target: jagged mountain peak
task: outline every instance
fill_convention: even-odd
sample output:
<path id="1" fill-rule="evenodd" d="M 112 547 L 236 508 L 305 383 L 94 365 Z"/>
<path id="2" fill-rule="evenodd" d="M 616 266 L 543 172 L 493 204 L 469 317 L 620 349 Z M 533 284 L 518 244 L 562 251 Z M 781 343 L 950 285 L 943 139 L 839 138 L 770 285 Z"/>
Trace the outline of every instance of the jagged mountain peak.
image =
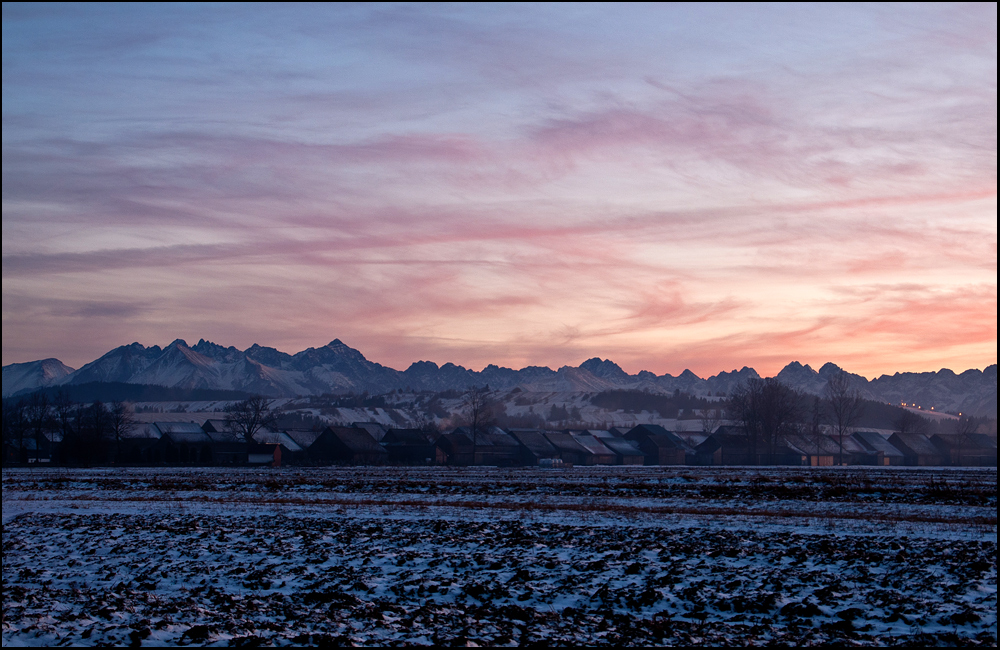
<path id="1" fill-rule="evenodd" d="M 803 364 L 798 361 L 792 361 L 785 366 L 779 373 L 779 377 L 783 372 L 805 372 L 811 374 L 819 374 L 814 371 L 809 364 Z"/>
<path id="2" fill-rule="evenodd" d="M 339 339 L 334 339 L 324 347 L 324 348 L 340 354 L 351 356 L 357 356 L 363 359 L 366 357 L 358 350 L 350 347 Z"/>
<path id="3" fill-rule="evenodd" d="M 618 365 L 609 359 L 602 360 L 598 356 L 584 361 L 578 368 L 588 371 L 596 377 L 610 379 L 628 377 L 628 374 Z"/>
<path id="4" fill-rule="evenodd" d="M 165 348 L 144 346 L 136 342 L 116 348 L 74 372 L 54 358 L 4 367 L 4 396 L 52 384 L 102 382 L 144 383 L 175 387 L 231 389 L 277 396 L 313 395 L 352 392 L 386 393 L 401 388 L 439 391 L 488 384 L 495 390 L 581 391 L 590 392 L 616 389 L 677 391 L 716 396 L 728 394 L 745 380 L 761 376 L 749 366 L 703 379 L 687 368 L 676 378 L 668 374 L 659 377 L 645 370 L 632 376 L 611 360 L 591 357 L 577 367 L 565 366 L 555 370 L 545 366 L 528 366 L 517 371 L 491 363 L 478 372 L 450 362 L 442 365 L 425 360 L 415 362 L 402 372 L 368 361 L 361 352 L 336 339 L 319 348 L 310 348 L 292 355 L 254 343 L 245 352 L 201 339 L 192 348 L 180 337 Z M 973 369 L 957 374 L 946 368 L 937 372 L 888 374 L 871 381 L 851 374 L 852 383 L 870 397 L 892 403 L 903 401 L 924 403 L 937 409 L 987 414 L 996 412 L 996 363 L 981 371 Z M 825 363 L 818 372 L 795 360 L 783 368 L 777 378 L 798 391 L 821 395 L 830 376 L 843 370 L 834 363 Z"/>
<path id="5" fill-rule="evenodd" d="M 420 360 L 412 363 L 405 372 L 408 373 L 422 373 L 436 371 L 440 368 L 435 362 L 423 360 Z"/>
<path id="6" fill-rule="evenodd" d="M 823 377 L 828 379 L 829 377 L 844 371 L 838 365 L 831 362 L 827 362 L 822 366 L 818 372 L 819 375 Z"/>

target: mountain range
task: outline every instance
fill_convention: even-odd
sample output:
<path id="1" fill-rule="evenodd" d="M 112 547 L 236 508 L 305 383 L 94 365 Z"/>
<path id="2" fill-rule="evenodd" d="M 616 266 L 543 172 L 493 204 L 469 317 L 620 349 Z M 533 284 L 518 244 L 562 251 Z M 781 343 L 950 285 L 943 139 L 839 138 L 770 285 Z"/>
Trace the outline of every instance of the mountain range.
<path id="1" fill-rule="evenodd" d="M 697 395 L 725 395 L 741 382 L 760 375 L 748 366 L 702 379 L 687 369 L 678 376 L 642 371 L 632 376 L 610 360 L 591 358 L 577 367 L 563 366 L 557 370 L 533 365 L 519 370 L 491 365 L 478 372 L 448 362 L 440 366 L 430 361 L 418 361 L 402 372 L 365 359 L 362 353 L 338 340 L 293 354 L 255 344 L 244 351 L 202 340 L 192 347 L 179 338 L 164 348 L 136 343 L 121 346 L 76 370 L 53 358 L 2 366 L 3 397 L 25 393 L 43 387 L 101 382 L 115 382 L 193 389 L 198 388 L 234 390 L 277 397 L 288 397 L 334 393 L 386 393 L 397 389 L 430 391 L 463 390 L 473 386 L 489 385 L 492 389 L 561 392 L 595 392 L 618 389 L 633 389 L 661 392 L 679 391 Z M 891 403 L 915 403 L 934 410 L 997 416 L 997 367 L 995 363 L 982 370 L 971 369 L 958 374 L 946 368 L 936 372 L 886 374 L 870 381 L 859 375 L 850 374 L 851 382 L 868 398 Z M 794 361 L 777 373 L 776 378 L 799 392 L 822 395 L 828 378 L 842 369 L 830 362 L 817 370 Z"/>

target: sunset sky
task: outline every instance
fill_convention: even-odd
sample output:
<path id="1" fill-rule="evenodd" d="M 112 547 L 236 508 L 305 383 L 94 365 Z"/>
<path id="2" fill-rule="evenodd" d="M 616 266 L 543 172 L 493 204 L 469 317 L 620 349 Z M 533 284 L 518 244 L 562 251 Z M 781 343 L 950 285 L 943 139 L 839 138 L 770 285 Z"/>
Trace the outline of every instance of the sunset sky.
<path id="1" fill-rule="evenodd" d="M 120 344 L 207 340 L 243 348 L 255 343 L 293 352 L 339 338 L 373 360 L 402 370 L 420 358 L 468 366 L 577 365 L 589 357 L 611 358 L 627 370 L 711 375 L 747 365 L 771 375 L 793 359 L 818 367 L 828 360 L 867 377 L 898 371 L 981 368 L 997 360 L 997 5 L 529 5 L 263 5 L 21 5 L 3 4 L 2 364 L 55 357 L 76 368 Z"/>

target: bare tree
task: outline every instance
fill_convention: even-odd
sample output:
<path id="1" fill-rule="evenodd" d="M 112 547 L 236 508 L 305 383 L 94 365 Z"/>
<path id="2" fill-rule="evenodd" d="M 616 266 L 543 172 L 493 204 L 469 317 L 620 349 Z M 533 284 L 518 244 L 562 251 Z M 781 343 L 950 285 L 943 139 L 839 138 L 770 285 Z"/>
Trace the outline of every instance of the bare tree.
<path id="1" fill-rule="evenodd" d="M 957 458 L 951 458 L 953 465 L 962 465 L 966 462 L 962 452 L 971 442 L 970 436 L 978 431 L 981 422 L 979 418 L 974 417 L 967 415 L 961 415 L 953 424 L 956 438 Z"/>
<path id="2" fill-rule="evenodd" d="M 815 464 L 819 464 L 819 459 L 821 452 L 821 447 L 823 431 L 821 427 L 822 413 L 822 405 L 820 396 L 814 396 L 811 412 L 811 421 L 809 431 L 810 437 L 815 449 Z"/>
<path id="3" fill-rule="evenodd" d="M 488 386 L 483 387 L 472 387 L 464 394 L 464 404 L 465 414 L 472 438 L 473 448 L 473 464 L 476 464 L 476 457 L 479 434 L 485 433 L 495 422 L 495 405 Z"/>
<path id="4" fill-rule="evenodd" d="M 274 400 L 258 395 L 239 402 L 231 403 L 225 407 L 226 418 L 225 419 L 227 428 L 232 432 L 242 436 L 247 443 L 252 443 L 254 435 L 263 428 L 275 426 L 275 416 L 270 409 Z"/>
<path id="5" fill-rule="evenodd" d="M 65 439 L 67 435 L 71 435 L 74 421 L 74 415 L 77 405 L 71 401 L 68 391 L 64 389 L 60 389 L 55 395 L 53 402 L 56 422 L 63 437 Z"/>
<path id="6" fill-rule="evenodd" d="M 746 435 L 751 463 L 755 464 L 760 462 L 762 447 L 768 463 L 774 463 L 774 453 L 783 435 L 793 432 L 796 422 L 799 417 L 797 399 L 795 392 L 775 378 L 751 378 L 734 390 L 730 399 L 730 409 L 735 419 L 741 423 Z"/>
<path id="7" fill-rule="evenodd" d="M 844 440 L 851 430 L 860 420 L 864 413 L 865 404 L 864 399 L 860 391 L 851 386 L 850 377 L 846 372 L 841 371 L 830 377 L 825 388 L 825 394 L 829 403 L 839 447 L 839 455 L 838 464 L 843 464 L 844 446 Z"/>
<path id="8" fill-rule="evenodd" d="M 121 401 L 113 401 L 108 412 L 109 422 L 108 427 L 116 445 L 116 463 L 122 463 L 122 440 L 131 436 L 136 426 L 136 419 L 131 405 Z"/>
<path id="9" fill-rule="evenodd" d="M 106 405 L 98 400 L 88 406 L 79 404 L 73 409 L 71 417 L 72 424 L 71 433 L 64 438 L 61 446 L 66 459 L 87 465 L 96 461 L 105 462 L 107 455 L 107 443 L 110 432 L 110 414 Z"/>
<path id="10" fill-rule="evenodd" d="M 33 434 L 35 442 L 35 460 L 36 464 L 40 462 L 45 430 L 51 421 L 48 396 L 43 392 L 39 391 L 31 394 L 28 398 L 25 412 L 29 427 Z"/>
<path id="11" fill-rule="evenodd" d="M 893 424 L 897 432 L 904 435 L 911 433 L 919 433 L 923 431 L 926 425 L 926 421 L 921 417 L 908 410 L 903 409 L 899 416 L 894 420 Z"/>
<path id="12" fill-rule="evenodd" d="M 715 407 L 702 409 L 700 413 L 700 417 L 702 425 L 702 431 L 709 434 L 713 433 L 715 430 L 722 422 L 724 414 L 723 409 Z"/>
<path id="13" fill-rule="evenodd" d="M 15 400 L 6 398 L 3 402 L 3 419 L 2 424 L 3 440 L 17 450 L 18 457 L 13 462 L 26 463 L 27 459 L 24 439 L 29 427 L 26 413 L 27 405 L 23 399 Z"/>

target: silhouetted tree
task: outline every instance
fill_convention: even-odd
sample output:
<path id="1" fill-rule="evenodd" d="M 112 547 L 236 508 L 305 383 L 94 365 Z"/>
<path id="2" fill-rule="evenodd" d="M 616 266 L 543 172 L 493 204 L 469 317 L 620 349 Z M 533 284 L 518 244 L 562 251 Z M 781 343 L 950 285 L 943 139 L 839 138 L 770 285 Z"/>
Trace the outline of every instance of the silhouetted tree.
<path id="1" fill-rule="evenodd" d="M 838 464 L 843 464 L 843 445 L 845 436 L 849 434 L 851 428 L 855 426 L 864 414 L 865 403 L 862 395 L 859 390 L 851 386 L 849 375 L 845 372 L 841 371 L 830 377 L 825 388 L 825 394 L 829 403 L 839 447 L 839 455 Z"/>
<path id="2" fill-rule="evenodd" d="M 466 391 L 463 398 L 465 417 L 472 437 L 473 451 L 473 462 L 475 465 L 478 440 L 480 435 L 488 430 L 496 422 L 495 402 L 492 398 L 488 385 L 483 387 L 473 387 Z"/>
<path id="3" fill-rule="evenodd" d="M 136 426 L 136 419 L 131 405 L 120 401 L 114 401 L 108 411 L 109 419 L 109 431 L 115 442 L 116 462 L 121 463 L 123 458 L 122 453 L 122 440 L 131 436 Z"/>
<path id="4" fill-rule="evenodd" d="M 719 408 L 713 407 L 711 408 L 701 409 L 700 416 L 703 432 L 709 434 L 713 433 L 723 420 L 723 410 Z"/>
<path id="5" fill-rule="evenodd" d="M 794 391 L 774 378 L 752 378 L 736 387 L 730 399 L 730 409 L 734 417 L 742 426 L 745 432 L 752 463 L 760 463 L 760 448 L 764 448 L 768 464 L 774 462 L 774 451 L 783 435 L 793 432 L 799 415 L 797 397 Z"/>
<path id="6" fill-rule="evenodd" d="M 99 461 L 104 462 L 107 457 L 107 443 L 110 436 L 110 414 L 105 404 L 98 400 L 88 406 L 77 404 L 72 409 L 72 414 L 68 419 L 71 423 L 67 432 L 64 436 L 61 447 L 66 461 L 87 465 Z"/>
<path id="7" fill-rule="evenodd" d="M 21 463 L 27 463 L 27 453 L 24 443 L 25 435 L 29 427 L 26 412 L 27 406 L 25 400 L 4 399 L 3 404 L 3 419 L 2 423 L 3 439 L 16 452 L 17 456 L 13 461 Z"/>
<path id="8" fill-rule="evenodd" d="M 908 410 L 903 409 L 897 418 L 894 420 L 893 424 L 896 431 L 901 434 L 918 433 L 922 431 L 926 425 L 924 419 Z"/>
<path id="9" fill-rule="evenodd" d="M 952 457 L 952 464 L 957 465 L 964 464 L 963 451 L 971 442 L 970 436 L 977 432 L 981 422 L 979 418 L 974 417 L 967 415 L 961 415 L 953 424 L 955 435 L 957 454 L 957 459 Z"/>
<path id="10" fill-rule="evenodd" d="M 25 414 L 35 442 L 35 461 L 37 465 L 40 461 L 45 438 L 45 432 L 51 420 L 48 395 L 40 390 L 29 395 L 26 405 Z"/>
<path id="11" fill-rule="evenodd" d="M 274 426 L 275 417 L 271 410 L 273 400 L 262 396 L 255 396 L 245 400 L 229 404 L 225 408 L 227 428 L 232 432 L 243 437 L 247 443 L 252 443 L 254 435 L 261 429 Z"/>

